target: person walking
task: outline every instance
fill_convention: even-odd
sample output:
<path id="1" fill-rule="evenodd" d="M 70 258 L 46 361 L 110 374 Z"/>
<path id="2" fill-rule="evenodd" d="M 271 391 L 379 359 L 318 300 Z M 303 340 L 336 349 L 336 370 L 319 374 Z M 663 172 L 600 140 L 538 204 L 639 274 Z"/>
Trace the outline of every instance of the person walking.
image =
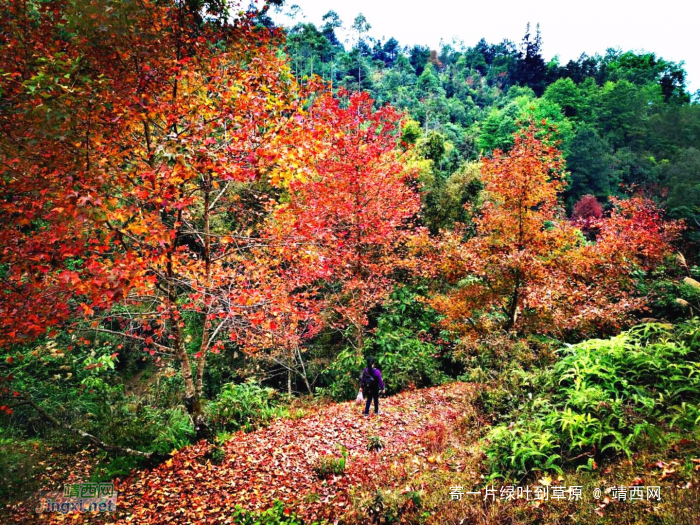
<path id="1" fill-rule="evenodd" d="M 361 386 L 363 395 L 366 399 L 366 403 L 364 412 L 364 416 L 369 416 L 369 412 L 372 401 L 374 401 L 375 414 L 379 414 L 379 394 L 385 392 L 385 388 L 381 372 L 376 366 L 376 360 L 370 356 L 367 361 L 367 367 L 363 370 L 361 378 Z"/>

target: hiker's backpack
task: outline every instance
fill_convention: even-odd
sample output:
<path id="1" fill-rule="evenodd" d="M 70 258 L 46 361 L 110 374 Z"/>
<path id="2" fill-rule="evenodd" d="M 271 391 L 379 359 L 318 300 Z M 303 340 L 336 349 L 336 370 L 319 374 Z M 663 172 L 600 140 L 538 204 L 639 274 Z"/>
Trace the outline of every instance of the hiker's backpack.
<path id="1" fill-rule="evenodd" d="M 377 382 L 376 378 L 373 373 L 372 374 L 368 368 L 363 375 L 362 382 L 362 389 L 364 394 L 373 392 L 376 388 Z"/>

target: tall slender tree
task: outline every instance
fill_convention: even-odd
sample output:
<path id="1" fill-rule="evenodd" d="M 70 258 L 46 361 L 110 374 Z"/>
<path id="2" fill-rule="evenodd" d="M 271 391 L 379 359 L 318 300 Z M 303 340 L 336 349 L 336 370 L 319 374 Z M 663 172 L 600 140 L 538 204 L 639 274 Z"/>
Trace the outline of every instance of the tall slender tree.
<path id="1" fill-rule="evenodd" d="M 420 200 L 397 150 L 399 114 L 388 106 L 374 111 L 370 97 L 365 93 L 349 95 L 346 106 L 337 98 L 327 95 L 318 100 L 310 109 L 307 122 L 309 133 L 304 149 L 308 153 L 304 164 L 311 169 L 302 180 L 298 178 L 289 185 L 289 196 L 276 212 L 270 227 L 271 235 L 281 239 L 292 239 L 292 243 L 277 243 L 282 247 L 279 256 L 300 282 L 316 288 L 323 305 L 325 324 L 336 327 L 351 327 L 352 340 L 359 352 L 362 348 L 370 309 L 383 300 L 390 292 L 403 256 L 404 245 L 413 229 L 413 220 L 419 212 Z"/>
<path id="2" fill-rule="evenodd" d="M 362 59 L 362 54 L 365 43 L 364 42 L 364 37 L 371 28 L 371 26 L 364 15 L 361 13 L 356 16 L 353 23 L 352 28 L 356 33 L 356 47 L 358 54 L 358 91 L 362 91 L 362 70 L 363 66 Z"/>

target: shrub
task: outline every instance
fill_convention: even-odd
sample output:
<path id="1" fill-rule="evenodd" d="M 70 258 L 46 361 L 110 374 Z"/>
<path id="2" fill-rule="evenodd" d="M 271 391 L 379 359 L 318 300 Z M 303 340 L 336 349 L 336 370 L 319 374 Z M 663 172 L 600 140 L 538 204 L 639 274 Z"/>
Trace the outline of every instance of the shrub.
<path id="1" fill-rule="evenodd" d="M 171 452 L 172 450 L 181 448 L 191 443 L 195 437 L 195 433 L 191 419 L 184 409 L 175 408 L 160 412 L 152 411 L 153 416 L 160 425 L 156 432 L 156 436 L 153 442 L 153 450 L 158 453 L 163 454 Z"/>
<path id="2" fill-rule="evenodd" d="M 207 451 L 203 457 L 205 461 L 209 461 L 215 465 L 220 465 L 225 460 L 226 454 L 224 448 L 220 445 L 216 443 L 212 443 Z"/>
<path id="3" fill-rule="evenodd" d="M 301 408 L 296 408 L 298 409 L 294 409 L 289 412 L 289 418 L 293 420 L 298 420 L 303 418 L 307 415 L 307 411 L 305 409 Z"/>
<path id="4" fill-rule="evenodd" d="M 304 521 L 283 504 L 283 502 L 275 501 L 272 507 L 263 511 L 258 510 L 254 511 L 249 511 L 244 509 L 238 504 L 233 514 L 234 523 L 241 525 L 302 525 Z"/>
<path id="5" fill-rule="evenodd" d="M 58 333 L 52 338 L 41 338 L 29 346 L 0 351 L 0 378 L 12 375 L 12 388 L 32 399 L 47 412 L 55 415 L 58 420 L 96 436 L 108 444 L 159 454 L 163 454 L 191 443 L 194 436 L 192 421 L 181 405 L 181 396 L 170 396 L 170 385 L 182 381 L 178 373 L 154 372 L 147 368 L 135 371 L 136 364 L 126 372 L 119 368 L 131 360 L 131 350 L 127 349 L 115 352 L 116 340 L 95 338 L 90 346 L 76 343 L 68 333 Z M 2 424 L 12 436 L 23 438 L 39 438 L 51 445 L 65 449 L 74 444 L 84 445 L 86 441 L 45 418 L 29 404 L 19 405 L 10 415 L 2 415 Z M 128 471 L 126 466 L 116 466 L 119 461 L 111 461 L 119 472 Z M 9 355 L 3 352 L 22 355 L 21 359 L 8 359 Z M 121 461 L 132 466 L 136 464 L 133 459 Z"/>
<path id="6" fill-rule="evenodd" d="M 207 406 L 207 413 L 213 427 L 218 431 L 224 430 L 231 431 L 242 429 L 249 431 L 261 425 L 265 425 L 272 419 L 286 415 L 285 408 L 276 404 L 276 391 L 271 388 L 264 388 L 252 380 L 241 384 L 226 384 L 217 398 Z"/>
<path id="7" fill-rule="evenodd" d="M 40 481 L 38 474 L 45 471 L 45 449 L 39 447 L 39 441 L 22 441 L 4 436 L 4 430 L 0 427 L 0 478 L 3 482 L 0 486 L 0 504 L 12 501 L 16 498 L 28 496 L 32 492 L 38 489 Z"/>
<path id="8" fill-rule="evenodd" d="M 510 413 L 510 420 L 495 426 L 487 436 L 486 451 L 493 477 L 524 476 L 535 470 L 559 470 L 564 462 L 577 459 L 579 468 L 590 468 L 594 457 L 606 454 L 624 454 L 631 457 L 635 444 L 641 435 L 655 436 L 658 425 L 667 425 L 687 430 L 695 428 L 700 422 L 700 324 L 696 319 L 676 326 L 655 323 L 641 325 L 610 339 L 586 341 L 564 348 L 559 363 L 537 374 L 534 382 L 545 385 L 542 391 L 530 401 L 524 397 L 525 406 Z"/>
<path id="9" fill-rule="evenodd" d="M 135 399 L 128 399 L 116 402 L 111 413 L 98 412 L 94 425 L 101 423 L 101 428 L 95 429 L 95 433 L 104 437 L 105 441 L 136 449 L 150 451 L 162 455 L 183 447 L 192 443 L 195 437 L 195 432 L 191 419 L 183 407 L 177 407 L 164 409 L 141 404 Z"/>
<path id="10" fill-rule="evenodd" d="M 347 400 L 356 397 L 361 370 L 366 366 L 365 357 L 372 356 L 377 359 L 378 367 L 386 379 L 387 392 L 391 394 L 411 388 L 441 384 L 447 377 L 442 369 L 443 361 L 450 361 L 432 341 L 436 337 L 432 334 L 433 326 L 438 318 L 436 313 L 421 301 L 421 294 L 426 291 L 422 288 L 399 287 L 393 292 L 389 301 L 385 304 L 383 313 L 379 316 L 375 333 L 365 340 L 364 357 L 358 354 L 354 348 L 345 348 L 331 364 L 326 374 L 329 387 L 325 390 L 335 400 Z"/>
<path id="11" fill-rule="evenodd" d="M 677 266 L 670 265 L 668 269 L 662 268 L 654 274 L 652 282 L 648 285 L 640 285 L 641 291 L 648 294 L 652 299 L 650 306 L 651 314 L 653 318 L 670 320 L 675 321 L 688 318 L 700 314 L 700 266 L 688 266 L 683 257 L 678 253 L 675 261 Z"/>
<path id="12" fill-rule="evenodd" d="M 378 367 L 387 378 L 387 392 L 394 393 L 411 388 L 430 386 L 440 384 L 446 380 L 446 376 L 440 369 L 439 355 L 436 346 L 418 337 L 409 330 L 401 328 L 392 331 L 382 330 L 381 325 L 376 334 L 369 342 L 370 353 L 377 356 Z"/>
<path id="13" fill-rule="evenodd" d="M 562 472 L 557 463 L 561 456 L 555 452 L 559 450 L 559 436 L 553 431 L 549 421 L 535 420 L 519 420 L 512 426 L 500 425 L 495 427 L 489 434 L 487 440 L 490 444 L 486 450 L 487 457 L 493 478 L 500 477 L 507 477 L 513 473 L 524 476 L 533 471 L 546 470 L 554 470 Z"/>
<path id="14" fill-rule="evenodd" d="M 348 455 L 347 449 L 344 447 L 340 447 L 341 457 L 330 455 L 324 455 L 319 457 L 313 467 L 314 472 L 321 480 L 331 475 L 342 475 L 345 471 L 346 462 Z"/>
<path id="15" fill-rule="evenodd" d="M 327 388 L 318 389 L 317 394 L 320 396 L 327 396 L 334 400 L 339 401 L 353 399 L 357 394 L 359 387 L 361 372 L 366 364 L 364 358 L 358 354 L 356 350 L 351 348 L 346 348 L 340 352 L 336 358 L 332 361 L 325 374 L 329 385 Z"/>
<path id="16" fill-rule="evenodd" d="M 367 450 L 371 452 L 374 451 L 378 451 L 382 450 L 385 446 L 383 439 L 379 436 L 375 435 L 370 435 L 372 436 L 368 436 Z"/>
<path id="17" fill-rule="evenodd" d="M 422 519 L 417 519 L 416 513 L 422 508 L 422 497 L 420 492 L 416 491 L 412 491 L 402 492 L 378 489 L 372 498 L 367 502 L 366 509 L 366 513 L 363 523 L 379 523 L 383 524 L 400 523 L 425 523 L 429 513 L 425 513 Z"/>

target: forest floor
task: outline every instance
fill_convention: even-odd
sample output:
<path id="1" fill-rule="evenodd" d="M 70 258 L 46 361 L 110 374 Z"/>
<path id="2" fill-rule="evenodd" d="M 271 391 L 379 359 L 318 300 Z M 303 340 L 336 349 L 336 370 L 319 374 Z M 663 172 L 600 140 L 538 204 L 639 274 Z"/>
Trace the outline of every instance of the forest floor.
<path id="1" fill-rule="evenodd" d="M 454 466 L 445 464 L 436 452 L 444 447 L 448 432 L 466 413 L 476 389 L 472 384 L 452 383 L 439 387 L 405 392 L 380 401 L 380 414 L 363 417 L 362 407 L 353 402 L 318 407 L 300 419 L 277 419 L 268 426 L 249 433 L 239 432 L 223 445 L 225 456 L 215 464 L 211 459 L 210 444 L 203 442 L 181 449 L 157 467 L 137 472 L 125 479 L 115 481 L 115 488 L 118 492 L 117 513 L 108 517 L 77 513 L 42 515 L 27 506 L 15 507 L 12 518 L 20 522 L 69 522 L 78 523 L 95 522 L 152 524 L 171 523 L 235 523 L 233 516 L 237 504 L 248 510 L 269 508 L 276 499 L 284 502 L 308 522 L 327 520 L 333 522 L 342 514 L 364 522 L 353 502 L 358 487 L 381 489 L 388 466 L 406 473 L 414 466 L 416 471 L 424 467 L 435 470 Z M 320 477 L 316 469 L 324 456 L 342 457 L 343 447 L 347 452 L 347 463 L 343 474 Z M 397 485 L 404 480 L 396 477 L 393 484 L 399 492 L 410 495 L 417 488 Z M 69 476 L 64 483 L 85 481 L 83 471 Z M 382 450 L 372 451 L 367 447 L 372 441 L 383 444 Z M 404 463 L 409 454 L 413 465 Z"/>
<path id="2" fill-rule="evenodd" d="M 222 445 L 218 455 L 206 441 L 173 452 L 172 456 L 153 468 L 135 471 L 127 478 L 114 480 L 118 492 L 117 513 L 37 514 L 30 503 L 10 505 L 0 523 L 116 523 L 123 524 L 300 523 L 254 518 L 245 512 L 271 508 L 276 500 L 283 502 L 286 511 L 303 519 L 305 523 L 382 524 L 514 524 L 525 523 L 644 524 L 697 524 L 700 513 L 700 465 L 700 442 L 689 435 L 660 446 L 642 447 L 632 458 L 618 457 L 590 472 L 567 471 L 562 475 L 533 472 L 521 485 L 579 486 L 584 497 L 579 501 L 561 500 L 503 499 L 498 480 L 489 481 L 483 438 L 489 426 L 476 401 L 480 386 L 456 382 L 437 387 L 405 392 L 379 401 L 382 414 L 365 418 L 355 402 L 311 406 L 296 419 L 276 419 L 268 426 L 249 433 L 238 432 Z M 58 491 L 64 484 L 84 482 L 90 478 L 94 454 L 86 450 L 74 457 L 74 465 L 62 458 L 63 469 L 53 464 L 43 486 Z M 610 491 L 616 486 L 640 486 L 661 486 L 661 501 L 630 501 L 615 497 Z M 327 458 L 341 459 L 343 449 L 348 455 L 343 474 L 319 475 L 318 468 Z M 477 493 L 457 501 L 450 495 L 454 486 Z M 486 486 L 495 486 L 495 496 L 490 500 L 482 496 Z M 385 445 L 379 450 L 369 450 L 372 443 Z M 600 497 L 593 496 L 599 487 L 605 489 Z"/>

